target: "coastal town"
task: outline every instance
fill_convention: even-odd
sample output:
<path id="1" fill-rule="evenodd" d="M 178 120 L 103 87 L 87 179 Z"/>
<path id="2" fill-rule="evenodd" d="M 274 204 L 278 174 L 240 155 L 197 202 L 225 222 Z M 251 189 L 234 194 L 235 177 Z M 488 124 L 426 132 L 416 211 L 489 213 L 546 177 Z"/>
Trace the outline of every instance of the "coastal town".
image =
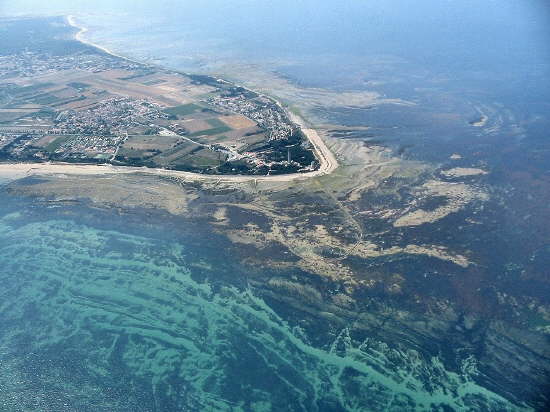
<path id="1" fill-rule="evenodd" d="M 139 69 L 140 65 L 127 60 L 119 59 L 105 54 L 93 53 L 66 55 L 57 55 L 45 54 L 34 51 L 24 51 L 19 53 L 0 55 L 0 80 L 20 77 L 21 78 L 29 78 L 59 72 L 65 70 L 77 69 L 97 73 L 107 70 L 118 69 L 130 70 Z"/>
<path id="2" fill-rule="evenodd" d="M 284 108 L 272 99 L 223 80 L 208 76 L 177 73 L 115 56 L 86 44 L 71 39 L 64 41 L 63 50 L 56 40 L 34 43 L 30 39 L 24 48 L 15 49 L 8 45 L 0 46 L 0 161 L 55 161 L 153 167 L 210 174 L 240 174 L 263 175 L 312 172 L 320 166 L 310 142 L 299 127 L 291 121 Z M 17 22 L 7 28 L 17 31 Z"/>

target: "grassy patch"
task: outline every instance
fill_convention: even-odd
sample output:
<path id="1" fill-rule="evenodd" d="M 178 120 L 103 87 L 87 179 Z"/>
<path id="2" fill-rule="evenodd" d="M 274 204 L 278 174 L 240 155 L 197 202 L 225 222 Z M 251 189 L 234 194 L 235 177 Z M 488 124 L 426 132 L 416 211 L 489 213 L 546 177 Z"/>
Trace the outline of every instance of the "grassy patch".
<path id="1" fill-rule="evenodd" d="M 156 85 L 163 83 L 167 82 L 166 81 L 162 79 L 155 79 L 157 80 L 153 80 L 142 82 L 142 84 L 151 86 Z"/>
<path id="2" fill-rule="evenodd" d="M 32 116 L 37 117 L 53 119 L 57 116 L 57 112 L 53 109 L 48 107 L 43 107 L 45 108 L 42 108 L 38 111 L 32 113 L 31 112 Z"/>
<path id="3" fill-rule="evenodd" d="M 186 104 L 169 108 L 165 109 L 164 112 L 170 115 L 179 116 L 183 116 L 191 114 L 201 109 L 201 107 L 193 103 L 188 103 L 190 104 Z"/>
<path id="4" fill-rule="evenodd" d="M 218 153 L 213 152 L 208 149 L 197 147 L 187 154 L 171 161 L 170 165 L 177 168 L 186 167 L 197 168 L 219 166 L 226 158 L 220 159 Z"/>
<path id="5" fill-rule="evenodd" d="M 50 143 L 45 147 L 45 150 L 51 153 L 53 153 L 58 149 L 66 142 L 73 138 L 75 136 L 73 135 L 62 135 L 64 136 L 60 136 Z"/>
<path id="6" fill-rule="evenodd" d="M 51 105 L 54 107 L 56 107 L 79 101 L 86 100 L 87 98 L 87 97 L 83 95 L 78 97 L 77 97 L 60 101 L 54 104 Z"/>
<path id="7" fill-rule="evenodd" d="M 170 149 L 176 145 L 180 140 L 180 138 L 172 136 L 144 135 L 133 135 L 123 144 L 122 148 L 129 150 L 142 151 L 155 151 L 162 152 Z"/>
<path id="8" fill-rule="evenodd" d="M 223 126 L 217 127 L 210 129 L 205 130 L 192 133 L 188 135 L 190 137 L 207 135 L 209 136 L 227 132 L 232 130 L 231 128 L 225 125 Z"/>
<path id="9" fill-rule="evenodd" d="M 213 118 L 209 119 L 205 119 L 207 120 L 205 121 L 213 127 L 216 128 L 224 127 L 228 127 L 227 125 L 217 118 Z"/>
<path id="10" fill-rule="evenodd" d="M 123 147 L 118 150 L 117 158 L 121 158 L 125 157 L 129 159 L 147 159 L 158 154 L 158 151 L 150 150 L 147 149 L 143 150 L 131 148 Z"/>
<path id="11" fill-rule="evenodd" d="M 34 92 L 44 88 L 49 87 L 53 85 L 54 84 L 50 82 L 46 82 L 44 83 L 40 83 L 33 85 L 26 86 L 20 87 L 17 89 L 17 93 L 23 94 L 26 93 Z"/>
<path id="12" fill-rule="evenodd" d="M 151 70 L 147 70 L 147 71 L 137 73 L 124 77 L 117 78 L 120 80 L 127 81 L 137 79 L 139 78 L 148 76 L 155 73 L 155 72 Z"/>
<path id="13" fill-rule="evenodd" d="M 63 100 L 61 99 L 48 93 L 45 93 L 38 95 L 28 99 L 28 101 L 32 102 L 32 103 L 44 105 L 52 104 Z"/>

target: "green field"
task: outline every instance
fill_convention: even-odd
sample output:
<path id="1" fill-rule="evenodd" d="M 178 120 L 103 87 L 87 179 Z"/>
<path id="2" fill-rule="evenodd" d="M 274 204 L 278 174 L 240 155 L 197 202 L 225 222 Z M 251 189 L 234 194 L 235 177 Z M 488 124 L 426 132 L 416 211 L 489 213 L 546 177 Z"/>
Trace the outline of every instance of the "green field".
<path id="1" fill-rule="evenodd" d="M 146 70 L 146 71 L 135 73 L 129 76 L 117 78 L 120 80 L 127 81 L 142 78 L 140 77 L 145 77 L 155 73 L 154 71 L 150 70 Z"/>
<path id="2" fill-rule="evenodd" d="M 209 129 L 192 133 L 188 135 L 190 137 L 207 135 L 209 136 L 227 132 L 232 130 L 231 128 L 225 125 L 222 126 Z"/>
<path id="3" fill-rule="evenodd" d="M 22 94 L 36 91 L 40 89 L 52 86 L 54 84 L 50 82 L 46 82 L 48 83 L 39 83 L 32 85 L 20 87 L 17 88 L 17 93 Z"/>
<path id="4" fill-rule="evenodd" d="M 67 99 L 63 99 L 53 104 L 50 105 L 54 107 L 60 106 L 74 102 L 79 101 L 85 100 L 86 98 L 87 97 L 83 95 L 78 97 Z"/>
<path id="5" fill-rule="evenodd" d="M 45 150 L 51 153 L 55 152 L 62 145 L 66 142 L 75 137 L 75 135 L 62 135 L 64 136 L 60 136 L 50 143 L 45 147 Z"/>
<path id="6" fill-rule="evenodd" d="M 142 83 L 142 84 L 151 86 L 154 85 L 165 83 L 166 81 L 162 79 L 159 79 L 155 80 L 151 80 L 143 82 Z"/>
<path id="7" fill-rule="evenodd" d="M 0 123 L 5 123 L 12 122 L 20 118 L 32 115 L 33 114 L 37 112 L 0 112 Z"/>
<path id="8" fill-rule="evenodd" d="M 120 147 L 119 154 L 120 156 L 124 156 L 130 158 L 148 158 L 152 156 L 172 150 L 180 140 L 180 138 L 169 136 L 147 135 L 133 135 Z"/>
<path id="9" fill-rule="evenodd" d="M 268 146 L 268 142 L 266 140 L 265 133 L 259 133 L 254 135 L 248 136 L 243 139 L 245 143 L 243 147 L 239 149 L 240 152 L 249 151 L 261 150 Z"/>
<path id="10" fill-rule="evenodd" d="M 190 104 L 186 104 L 165 109 L 164 112 L 170 115 L 179 116 L 183 116 L 191 114 L 197 111 L 198 110 L 202 109 L 201 107 L 193 103 L 188 103 Z"/>
<path id="11" fill-rule="evenodd" d="M 61 101 L 64 100 L 60 98 L 48 93 L 45 93 L 30 97 L 26 99 L 29 103 L 45 105 L 56 103 Z"/>
<path id="12" fill-rule="evenodd" d="M 206 122 L 215 128 L 228 127 L 227 125 L 217 118 L 212 118 L 210 119 L 206 119 Z"/>
<path id="13" fill-rule="evenodd" d="M 170 161 L 169 165 L 173 167 L 179 168 L 183 168 L 188 167 L 195 168 L 219 166 L 226 158 L 220 159 L 218 157 L 218 153 L 212 152 L 211 150 L 200 147 L 195 147 L 191 152 L 186 155 L 181 156 L 171 161 Z"/>
<path id="14" fill-rule="evenodd" d="M 125 157 L 129 159 L 146 159 L 151 157 L 155 155 L 157 153 L 155 152 L 150 150 L 132 149 L 134 148 L 121 147 L 118 152 L 118 156 L 123 157 Z"/>

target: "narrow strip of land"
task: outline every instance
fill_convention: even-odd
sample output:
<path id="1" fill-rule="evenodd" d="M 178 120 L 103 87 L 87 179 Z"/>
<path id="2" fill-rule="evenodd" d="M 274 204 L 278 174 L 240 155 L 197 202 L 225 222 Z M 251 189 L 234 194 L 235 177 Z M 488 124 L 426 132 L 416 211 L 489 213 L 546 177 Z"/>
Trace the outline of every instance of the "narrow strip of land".
<path id="1" fill-rule="evenodd" d="M 100 50 L 106 53 L 115 57 L 133 61 L 135 61 L 126 57 L 118 54 L 104 47 L 91 42 L 85 39 L 83 35 L 89 30 L 85 27 L 81 26 L 76 23 L 74 16 L 70 15 L 66 18 L 67 23 L 71 26 L 79 30 L 75 35 L 75 39 L 80 42 Z"/>
<path id="2" fill-rule="evenodd" d="M 281 182 L 305 179 L 328 174 L 335 170 L 338 164 L 334 156 L 314 129 L 302 129 L 314 148 L 318 156 L 320 164 L 319 169 L 311 172 L 264 176 L 256 175 L 227 175 L 211 174 L 211 175 L 189 172 L 155 168 L 123 166 L 66 163 L 57 162 L 37 163 L 0 163 L 0 175 L 8 175 L 20 177 L 31 175 L 46 174 L 65 174 L 69 175 L 88 174 L 123 174 L 140 173 L 176 177 L 188 181 L 214 181 L 233 182 L 264 181 Z"/>

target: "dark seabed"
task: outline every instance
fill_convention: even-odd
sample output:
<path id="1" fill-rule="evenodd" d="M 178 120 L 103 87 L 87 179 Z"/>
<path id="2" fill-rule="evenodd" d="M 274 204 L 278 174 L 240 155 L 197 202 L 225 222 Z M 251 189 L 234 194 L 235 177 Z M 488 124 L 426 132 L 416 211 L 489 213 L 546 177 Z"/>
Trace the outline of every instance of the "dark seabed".
<path id="1" fill-rule="evenodd" d="M 243 410 L 377 410 L 388 405 L 390 410 L 441 410 L 469 408 L 498 411 L 515 409 L 506 400 L 472 382 L 476 371 L 474 360 L 464 361 L 461 374 L 447 371 L 436 356 L 426 363 L 415 351 L 397 351 L 372 339 L 354 347 L 345 327 L 333 342 L 313 346 L 300 328 L 279 316 L 243 282 L 246 268 L 235 265 L 224 252 L 222 239 L 187 221 L 148 214 L 145 220 L 139 211 L 126 215 L 74 205 L 52 207 L 42 202 L 2 196 L 0 211 L 0 249 L 2 296 L 0 323 L 0 385 L 2 411 L 112 411 Z"/>
<path id="2" fill-rule="evenodd" d="M 380 299 L 396 311 L 383 332 L 354 336 L 353 321 L 327 335 L 326 318 L 314 316 L 303 329 L 302 316 L 246 282 L 253 270 L 267 279 L 273 267 L 249 267 L 243 264 L 252 247 L 233 255 L 234 245 L 203 223 L 146 211 L 99 210 L 83 203 L 53 207 L 47 202 L 0 193 L 0 395 L 0 411 L 178 411 L 182 410 L 281 411 L 491 411 L 546 410 L 548 395 L 550 274 L 550 9 L 546 1 L 405 1 L 339 2 L 299 1 L 259 2 L 215 0 L 207 7 L 172 1 L 148 2 L 84 2 L 0 1 L 0 14 L 71 13 L 90 30 L 85 37 L 125 55 L 183 70 L 220 73 L 294 101 L 284 87 L 292 88 L 298 106 L 313 88 L 321 88 L 327 99 L 305 106 L 304 113 L 318 123 L 370 127 L 334 137 L 383 144 L 404 161 L 425 162 L 443 182 L 467 184 L 488 194 L 487 202 L 476 201 L 432 224 L 395 228 L 390 220 L 364 216 L 365 239 L 392 246 L 439 244 L 470 256 L 475 263 L 466 269 L 449 263 L 414 255 L 346 261 L 358 274 L 377 272 L 384 280 L 399 272 L 407 278 L 405 298 L 380 292 Z M 394 195 L 367 192 L 358 203 L 362 210 L 402 210 L 415 202 L 418 192 L 404 188 Z M 416 305 L 416 295 L 427 301 L 445 302 L 460 315 L 455 325 L 438 312 L 422 313 L 424 302 L 418 303 L 418 317 L 403 330 L 400 315 Z M 375 92 L 385 98 L 401 100 L 407 104 L 332 105 L 329 98 L 344 92 Z M 439 172 L 457 167 L 483 169 L 487 175 L 460 178 L 446 177 Z M 438 207 L 446 199 L 430 198 L 420 205 L 427 211 Z M 433 321 L 437 343 L 421 333 L 430 328 Z M 358 291 L 357 296 L 369 300 L 376 291 Z M 389 179 L 381 189 L 399 185 Z M 283 276 L 307 277 L 299 272 Z"/>

